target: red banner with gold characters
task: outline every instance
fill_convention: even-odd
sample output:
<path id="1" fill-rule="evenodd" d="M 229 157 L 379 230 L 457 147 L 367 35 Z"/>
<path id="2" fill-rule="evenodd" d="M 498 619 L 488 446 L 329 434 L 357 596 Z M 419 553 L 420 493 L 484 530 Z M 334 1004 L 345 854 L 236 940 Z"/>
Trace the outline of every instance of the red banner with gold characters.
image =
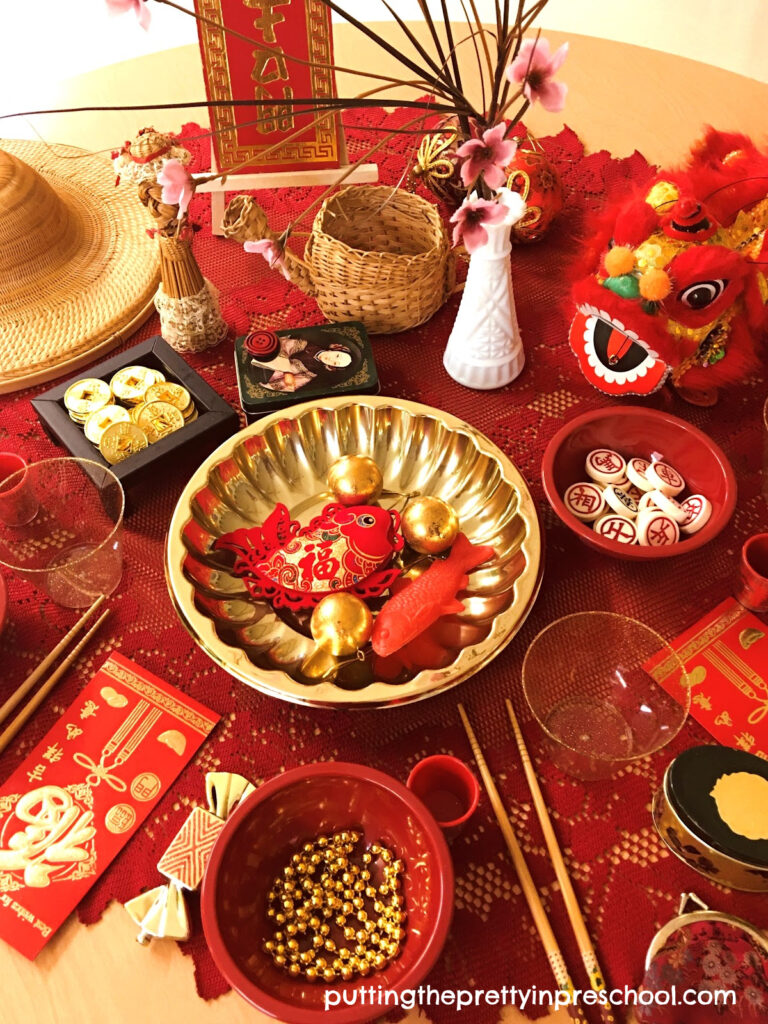
<path id="1" fill-rule="evenodd" d="M 0 789 L 0 936 L 32 960 L 142 823 L 220 719 L 214 713 L 115 652 L 110 655 L 80 695 Z"/>
<path id="2" fill-rule="evenodd" d="M 197 13 L 254 41 L 250 42 L 198 20 L 198 30 L 208 101 L 249 100 L 269 101 L 263 106 L 211 106 L 210 113 L 215 160 L 220 171 L 236 167 L 239 172 L 275 170 L 284 171 L 339 167 L 341 150 L 338 118 L 333 116 L 312 127 L 316 113 L 295 113 L 287 100 L 313 97 L 321 105 L 324 99 L 336 96 L 334 72 L 327 66 L 312 66 L 289 59 L 295 57 L 329 66 L 333 61 L 332 33 L 329 9 L 319 0 L 194 0 Z M 283 142 L 262 161 L 260 154 Z"/>

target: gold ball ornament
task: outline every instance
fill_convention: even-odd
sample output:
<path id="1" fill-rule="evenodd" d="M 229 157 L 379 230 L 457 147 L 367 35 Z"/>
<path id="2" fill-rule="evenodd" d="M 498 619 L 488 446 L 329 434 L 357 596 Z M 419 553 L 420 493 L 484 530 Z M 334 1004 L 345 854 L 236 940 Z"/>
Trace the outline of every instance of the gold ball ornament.
<path id="1" fill-rule="evenodd" d="M 332 465 L 328 475 L 328 485 L 337 501 L 346 506 L 371 503 L 377 500 L 383 488 L 383 480 L 381 472 L 374 460 L 367 456 L 343 456 Z"/>
<path id="2" fill-rule="evenodd" d="M 429 496 L 422 496 L 409 502 L 403 512 L 401 519 L 401 530 L 406 541 L 412 549 L 422 554 L 435 555 L 443 552 L 452 546 L 459 532 L 459 519 L 451 506 L 440 498 Z"/>
<path id="3" fill-rule="evenodd" d="M 318 603 L 313 612 L 310 623 L 310 631 L 318 645 L 328 651 L 336 658 L 355 654 L 370 638 L 373 627 L 373 617 L 371 611 L 361 599 L 349 593 L 339 593 L 326 596 Z"/>

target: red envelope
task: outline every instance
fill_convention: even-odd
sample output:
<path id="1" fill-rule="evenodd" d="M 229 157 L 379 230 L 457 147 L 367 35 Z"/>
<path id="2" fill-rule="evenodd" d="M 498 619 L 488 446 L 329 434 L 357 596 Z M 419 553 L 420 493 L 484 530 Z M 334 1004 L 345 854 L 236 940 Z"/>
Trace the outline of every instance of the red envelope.
<path id="1" fill-rule="evenodd" d="M 684 664 L 692 691 L 691 715 L 722 744 L 743 749 L 768 760 L 768 626 L 730 597 L 715 608 L 670 644 Z M 667 691 L 675 697 L 680 681 L 680 673 L 676 661 L 661 653 L 646 664 L 646 668 Z"/>
<path id="2" fill-rule="evenodd" d="M 32 960 L 135 832 L 218 722 L 219 716 L 115 652 L 110 655 L 74 703 L 0 789 L 0 936 Z"/>

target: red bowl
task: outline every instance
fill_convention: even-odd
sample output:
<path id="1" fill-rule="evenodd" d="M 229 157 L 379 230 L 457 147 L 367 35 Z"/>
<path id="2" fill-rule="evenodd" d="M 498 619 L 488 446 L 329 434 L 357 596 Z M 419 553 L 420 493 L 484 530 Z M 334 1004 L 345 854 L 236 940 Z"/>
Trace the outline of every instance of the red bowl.
<path id="1" fill-rule="evenodd" d="M 203 928 L 215 962 L 231 986 L 257 1009 L 288 1024 L 360 1024 L 385 1014 L 384 1005 L 358 1004 L 324 1008 L 324 991 L 348 992 L 370 986 L 399 991 L 416 988 L 439 958 L 449 929 L 453 908 L 454 877 L 449 851 L 439 827 L 422 802 L 402 784 L 382 772 L 358 764 L 330 762 L 296 768 L 267 781 L 229 817 L 213 849 L 204 877 L 201 900 Z M 352 982 L 327 985 L 291 978 L 275 966 L 261 947 L 271 930 L 266 914 L 268 893 L 275 878 L 304 841 L 345 828 L 361 829 L 367 842 L 381 841 L 405 861 L 404 889 L 407 935 L 398 958 L 384 970 Z"/>
<path id="2" fill-rule="evenodd" d="M 728 459 L 718 445 L 698 429 L 683 420 L 666 413 L 638 406 L 621 406 L 596 410 L 577 417 L 565 424 L 553 437 L 544 454 L 542 466 L 542 481 L 547 498 L 557 516 L 585 543 L 594 549 L 621 559 L 642 561 L 666 558 L 692 551 L 710 542 L 724 527 L 734 512 L 737 493 L 736 479 Z M 649 457 L 651 453 L 657 453 L 681 472 L 686 481 L 686 493 L 702 493 L 711 501 L 713 508 L 711 518 L 704 528 L 674 545 L 659 547 L 621 544 L 595 534 L 590 525 L 577 520 L 567 509 L 561 497 L 569 485 L 586 479 L 585 464 L 588 453 L 598 447 L 608 447 L 627 457 Z"/>

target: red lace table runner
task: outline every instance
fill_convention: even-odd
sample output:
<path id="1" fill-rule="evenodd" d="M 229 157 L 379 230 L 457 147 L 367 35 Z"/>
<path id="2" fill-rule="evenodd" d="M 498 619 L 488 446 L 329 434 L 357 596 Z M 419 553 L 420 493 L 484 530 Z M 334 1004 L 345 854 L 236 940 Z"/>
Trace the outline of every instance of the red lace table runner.
<path id="1" fill-rule="evenodd" d="M 465 702 L 486 752 L 577 984 L 586 982 L 506 720 L 502 699 L 511 694 L 520 714 L 582 907 L 611 987 L 639 984 L 645 950 L 656 928 L 674 914 L 680 891 L 693 889 L 713 905 L 768 926 L 766 900 L 719 890 L 681 864 L 659 842 L 650 819 L 650 801 L 673 754 L 709 737 L 692 721 L 671 747 L 607 783 L 579 784 L 548 765 L 521 697 L 520 670 L 525 648 L 539 629 L 563 614 L 584 609 L 612 609 L 633 615 L 671 638 L 730 593 L 740 544 L 749 533 L 768 528 L 768 517 L 760 489 L 762 380 L 752 380 L 708 410 L 685 406 L 668 396 L 656 399 L 716 438 L 733 463 L 739 484 L 739 509 L 723 534 L 704 549 L 664 562 L 634 564 L 599 556 L 582 545 L 550 514 L 539 480 L 542 451 L 564 419 L 609 403 L 582 379 L 567 343 L 569 265 L 577 252 L 583 215 L 598 205 L 607 190 L 626 188 L 650 172 L 640 154 L 618 161 L 605 152 L 585 156 L 576 134 L 567 129 L 543 143 L 561 171 L 568 195 L 564 212 L 545 241 L 513 251 L 514 287 L 528 365 L 519 380 L 501 391 L 478 393 L 459 387 L 443 372 L 442 354 L 459 302 L 454 297 L 429 323 L 413 331 L 373 339 L 383 393 L 443 408 L 475 425 L 504 450 L 528 478 L 546 529 L 547 563 L 542 592 L 525 627 L 501 656 L 457 690 L 410 707 L 352 713 L 305 709 L 264 697 L 230 678 L 203 654 L 178 622 L 166 590 L 163 569 L 163 538 L 177 499 L 194 466 L 174 467 L 135 495 L 125 531 L 125 575 L 110 603 L 114 613 L 95 644 L 0 760 L 0 779 L 8 775 L 73 698 L 112 647 L 225 716 L 221 724 L 167 797 L 79 907 L 82 921 L 95 922 L 111 899 L 125 900 L 159 881 L 155 864 L 203 790 L 203 773 L 214 768 L 238 772 L 257 782 L 298 764 L 330 758 L 365 762 L 405 780 L 416 759 L 441 751 L 471 757 L 455 708 L 458 698 Z M 438 987 L 551 986 L 549 969 L 487 799 L 452 849 L 456 872 L 456 907 L 452 933 L 428 983 Z M 195 198 L 192 214 L 203 226 L 194 245 L 204 272 L 221 290 L 223 313 L 234 332 L 242 333 L 250 326 L 293 326 L 321 320 L 314 302 L 237 245 L 211 236 L 209 198 Z M 9 579 L 11 622 L 0 640 L 1 700 L 74 620 L 19 579 Z M 25 391 L 0 399 L 0 447 L 17 448 L 31 461 L 61 453 L 45 438 L 28 401 L 35 392 Z M 188 362 L 236 408 L 238 402 L 231 339 Z M 198 920 L 195 935 L 182 949 L 195 960 L 199 993 L 209 999 L 227 989 L 202 940 Z M 258 195 L 274 227 L 281 228 L 318 192 L 301 189 Z M 380 160 L 382 182 L 399 183 L 413 137 L 396 134 Z M 377 139 L 375 131 L 349 129 L 352 160 Z M 369 111 L 367 127 L 403 124 L 405 116 Z M 208 143 L 188 141 L 198 170 L 207 166 Z M 498 1008 L 474 1008 L 473 1024 L 497 1021 Z M 430 1007 L 429 1017 L 439 1023 L 454 1019 L 453 1009 Z M 154 317 L 132 341 L 159 331 Z M 183 134 L 187 140 L 201 132 L 189 124 Z"/>

